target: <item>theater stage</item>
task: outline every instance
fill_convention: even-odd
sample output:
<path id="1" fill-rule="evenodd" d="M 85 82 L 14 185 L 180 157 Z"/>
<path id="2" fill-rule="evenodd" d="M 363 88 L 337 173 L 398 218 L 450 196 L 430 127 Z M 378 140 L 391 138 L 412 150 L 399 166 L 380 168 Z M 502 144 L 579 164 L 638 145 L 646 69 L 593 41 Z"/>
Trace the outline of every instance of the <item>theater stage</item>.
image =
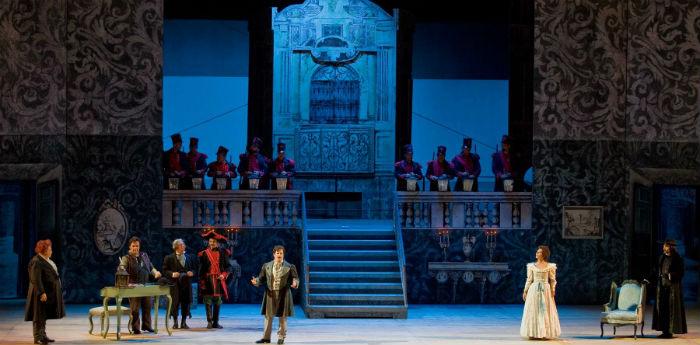
<path id="1" fill-rule="evenodd" d="M 362 344 L 523 344 L 527 343 L 518 335 L 522 305 L 414 305 L 409 308 L 408 319 L 308 319 L 304 317 L 301 308 L 297 307 L 297 316 L 289 320 L 289 332 L 285 344 L 324 344 L 339 345 Z M 160 334 L 124 335 L 121 340 L 128 344 L 250 344 L 261 337 L 262 321 L 258 305 L 225 305 L 222 310 L 222 330 L 206 330 L 203 307 L 197 308 L 190 323 L 192 330 L 173 330 L 173 336 L 167 336 L 160 317 Z M 670 340 L 654 338 L 658 334 L 645 327 L 648 337 L 633 340 L 631 326 L 618 329 L 619 338 L 611 339 L 612 328 L 606 327 L 606 338 L 599 339 L 598 306 L 561 306 L 559 310 L 563 335 L 561 339 L 549 343 L 594 344 L 634 344 L 700 344 L 700 311 L 697 307 L 689 308 L 687 316 L 689 333 Z M 114 343 L 115 335 L 111 332 L 106 340 L 96 335 L 88 335 L 89 326 L 87 316 L 88 305 L 69 305 L 67 311 L 69 316 L 61 320 L 48 321 L 47 334 L 57 340 L 56 344 L 95 344 Z M 31 344 L 31 323 L 23 321 L 23 303 L 18 301 L 0 301 L 0 344 Z M 647 313 L 647 322 L 651 324 L 651 314 Z M 112 328 L 117 320 L 112 317 Z M 273 344 L 277 340 L 273 334 Z"/>

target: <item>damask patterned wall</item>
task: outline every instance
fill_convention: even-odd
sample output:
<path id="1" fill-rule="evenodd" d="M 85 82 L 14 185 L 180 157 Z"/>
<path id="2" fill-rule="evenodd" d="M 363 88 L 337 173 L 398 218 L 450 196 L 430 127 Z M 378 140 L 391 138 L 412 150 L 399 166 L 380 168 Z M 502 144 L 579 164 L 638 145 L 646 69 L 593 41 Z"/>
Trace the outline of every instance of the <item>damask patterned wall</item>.
<path id="1" fill-rule="evenodd" d="M 85 302 L 98 300 L 98 288 L 112 282 L 116 256 L 106 256 L 97 251 L 93 238 L 94 224 L 100 207 L 106 199 L 118 200 L 129 216 L 129 235 L 137 235 L 150 244 L 160 240 L 161 193 L 160 158 L 162 150 L 162 0 L 93 1 L 89 0 L 11 0 L 0 3 L 0 155 L 3 164 L 48 163 L 63 166 L 62 191 L 62 225 L 59 237 L 53 240 L 61 247 L 60 263 L 68 302 Z M 158 247 L 150 254 L 159 258 L 166 247 Z"/>
<path id="2" fill-rule="evenodd" d="M 535 56 L 533 165 L 535 169 L 534 206 L 535 228 L 534 245 L 544 243 L 552 246 L 552 261 L 559 263 L 559 301 L 566 303 L 595 303 L 605 300 L 610 282 L 627 278 L 629 250 L 630 198 L 629 169 L 658 168 L 700 170 L 700 95 L 700 3 L 693 0 L 656 1 L 652 0 L 563 1 L 537 0 L 535 4 Z M 602 240 L 566 240 L 561 238 L 561 208 L 565 205 L 604 205 L 605 234 Z"/>

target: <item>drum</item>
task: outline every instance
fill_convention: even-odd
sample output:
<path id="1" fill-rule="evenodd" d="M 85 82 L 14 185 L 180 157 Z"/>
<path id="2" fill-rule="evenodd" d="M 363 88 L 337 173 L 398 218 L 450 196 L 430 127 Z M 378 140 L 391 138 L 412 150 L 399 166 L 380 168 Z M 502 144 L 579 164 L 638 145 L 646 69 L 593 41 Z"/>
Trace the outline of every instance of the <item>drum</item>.
<path id="1" fill-rule="evenodd" d="M 168 186 L 170 190 L 178 190 L 179 188 L 179 178 L 168 178 Z"/>
<path id="2" fill-rule="evenodd" d="M 470 178 L 464 178 L 462 181 L 462 187 L 463 191 L 467 192 L 468 191 L 472 191 L 474 180 Z"/>
<path id="3" fill-rule="evenodd" d="M 217 190 L 226 190 L 227 188 L 227 178 L 223 178 L 219 177 L 217 178 L 215 178 Z"/>
<path id="4" fill-rule="evenodd" d="M 438 191 L 443 192 L 448 190 L 448 186 L 449 180 L 447 179 L 440 179 L 436 182 L 438 182 Z"/>
<path id="5" fill-rule="evenodd" d="M 287 185 L 288 179 L 289 178 L 279 177 L 277 178 L 276 179 L 276 184 L 277 190 L 285 190 L 287 189 Z"/>
<path id="6" fill-rule="evenodd" d="M 259 186 L 260 179 L 258 178 L 250 178 L 248 179 L 249 183 L 249 189 L 253 190 L 257 190 Z"/>
<path id="7" fill-rule="evenodd" d="M 416 191 L 417 187 L 417 181 L 419 180 L 412 178 L 408 178 L 406 179 L 407 187 L 406 185 L 407 191 Z"/>
<path id="8" fill-rule="evenodd" d="M 193 190 L 200 190 L 202 185 L 202 178 L 198 178 L 194 177 L 192 179 L 192 184 Z"/>
<path id="9" fill-rule="evenodd" d="M 514 180 L 512 179 L 504 179 L 503 182 L 503 190 L 506 192 L 512 192 L 514 187 Z"/>

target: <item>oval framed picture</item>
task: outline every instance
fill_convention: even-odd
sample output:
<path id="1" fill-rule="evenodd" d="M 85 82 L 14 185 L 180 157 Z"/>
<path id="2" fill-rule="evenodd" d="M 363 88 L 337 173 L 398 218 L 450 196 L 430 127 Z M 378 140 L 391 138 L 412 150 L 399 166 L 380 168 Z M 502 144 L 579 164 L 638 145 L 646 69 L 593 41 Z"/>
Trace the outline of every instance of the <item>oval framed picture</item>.
<path id="1" fill-rule="evenodd" d="M 106 255 L 113 255 L 118 253 L 126 242 L 128 231 L 128 219 L 123 209 L 117 200 L 106 200 L 101 207 L 96 220 L 94 228 L 94 240 L 97 247 L 100 252 Z"/>

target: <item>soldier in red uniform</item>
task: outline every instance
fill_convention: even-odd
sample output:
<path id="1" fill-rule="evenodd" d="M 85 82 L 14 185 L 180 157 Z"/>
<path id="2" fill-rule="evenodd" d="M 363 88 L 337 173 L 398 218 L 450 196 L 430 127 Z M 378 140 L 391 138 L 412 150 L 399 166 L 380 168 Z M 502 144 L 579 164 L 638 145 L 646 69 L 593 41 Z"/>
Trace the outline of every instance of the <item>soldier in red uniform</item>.
<path id="1" fill-rule="evenodd" d="M 182 139 L 180 134 L 176 133 L 171 136 L 173 147 L 168 150 L 163 152 L 162 159 L 163 178 L 164 182 L 164 188 L 168 189 L 168 178 L 185 178 L 188 174 L 189 170 L 189 166 L 186 154 L 181 151 L 182 145 Z"/>
<path id="2" fill-rule="evenodd" d="M 259 186 L 260 188 L 264 187 L 263 179 L 266 175 L 268 159 L 265 158 L 260 152 L 260 148 L 262 145 L 262 140 L 256 136 L 250 145 L 249 145 L 246 153 L 239 156 L 240 161 L 239 162 L 238 171 L 241 176 L 240 189 L 243 190 L 250 189 L 249 180 L 250 177 L 255 176 L 261 179 Z"/>
<path id="3" fill-rule="evenodd" d="M 217 152 L 217 160 L 208 165 L 208 170 L 207 175 L 213 178 L 211 189 L 214 190 L 218 189 L 217 178 L 226 178 L 226 185 L 225 189 L 232 189 L 231 180 L 237 177 L 236 168 L 235 164 L 230 163 L 226 160 L 226 156 L 228 152 L 228 149 L 220 145 Z"/>
<path id="4" fill-rule="evenodd" d="M 437 151 L 437 159 L 428 162 L 426 175 L 430 182 L 430 191 L 438 191 L 438 179 L 451 179 L 455 176 L 454 168 L 450 162 L 446 160 L 446 146 L 439 145 Z M 447 189 L 449 191 L 449 184 Z"/>
<path id="5" fill-rule="evenodd" d="M 286 146 L 287 145 L 281 142 L 277 144 L 277 151 L 278 155 L 276 159 L 270 165 L 269 170 L 270 168 L 269 175 L 271 178 L 271 185 L 272 189 L 277 189 L 277 185 L 276 180 L 278 178 L 287 177 L 287 188 L 288 190 L 292 189 L 292 178 L 295 173 L 295 162 L 292 160 L 285 157 Z"/>
<path id="6" fill-rule="evenodd" d="M 513 171 L 510 160 L 510 140 L 507 135 L 503 135 L 501 142 L 502 146 L 502 151 L 495 152 L 492 156 L 492 168 L 495 178 L 495 182 L 494 191 L 504 191 L 503 184 L 503 179 L 513 179 Z"/>
<path id="7" fill-rule="evenodd" d="M 481 172 L 480 159 L 479 155 L 470 152 L 472 145 L 472 138 L 464 138 L 463 142 L 462 151 L 460 154 L 455 156 L 452 161 L 457 178 L 457 182 L 455 186 L 455 191 L 463 191 L 463 178 L 469 178 L 473 179 L 473 183 L 471 191 L 478 191 L 478 178 Z"/>
<path id="8" fill-rule="evenodd" d="M 403 152 L 404 160 L 395 163 L 394 170 L 395 168 L 395 175 L 397 182 L 397 191 L 407 191 L 407 178 L 413 178 L 419 180 L 423 180 L 422 169 L 421 165 L 413 160 L 413 147 L 410 143 L 403 146 Z M 418 185 L 415 190 L 419 190 Z"/>
<path id="9" fill-rule="evenodd" d="M 228 299 L 228 293 L 226 281 L 230 273 L 230 266 L 228 258 L 230 252 L 219 249 L 219 242 L 226 242 L 228 238 L 217 233 L 212 229 L 202 234 L 202 236 L 208 239 L 208 248 L 198 253 L 199 264 L 199 285 L 205 306 L 207 321 L 207 328 L 223 328 L 219 323 L 220 306 L 223 301 L 222 298 Z"/>
<path id="10" fill-rule="evenodd" d="M 205 189 L 204 176 L 207 170 L 208 166 L 206 160 L 208 158 L 206 154 L 198 152 L 198 138 L 192 137 L 190 138 L 189 151 L 187 157 L 189 165 L 190 177 L 195 178 L 202 178 L 201 189 Z"/>

